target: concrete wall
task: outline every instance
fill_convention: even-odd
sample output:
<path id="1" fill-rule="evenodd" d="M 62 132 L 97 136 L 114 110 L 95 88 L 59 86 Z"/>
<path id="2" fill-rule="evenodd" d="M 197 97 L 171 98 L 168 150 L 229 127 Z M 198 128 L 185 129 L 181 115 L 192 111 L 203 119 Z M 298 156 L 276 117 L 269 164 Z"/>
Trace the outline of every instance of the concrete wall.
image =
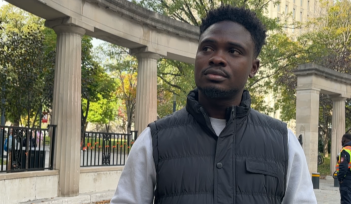
<path id="1" fill-rule="evenodd" d="M 81 168 L 79 187 L 79 192 L 80 194 L 85 193 L 100 192 L 105 191 L 115 190 L 123 169 L 123 166 L 119 167 L 101 167 L 85 168 Z"/>
<path id="2" fill-rule="evenodd" d="M 42 199 L 50 199 L 58 196 L 58 173 L 57 169 L 52 171 L 21 172 L 19 173 L 8 173 L 0 174 L 0 204 L 12 204 Z M 80 173 L 79 193 L 81 194 L 114 191 L 116 188 L 124 166 L 119 167 L 101 167 L 81 168 Z M 102 200 L 106 200 L 106 196 L 102 196 Z M 96 198 L 94 199 L 98 200 L 100 199 Z"/>
<path id="3" fill-rule="evenodd" d="M 58 171 L 44 171 L 30 172 L 12 173 L 0 174 L 0 204 L 11 204 L 33 200 L 39 199 L 56 197 L 58 190 Z"/>

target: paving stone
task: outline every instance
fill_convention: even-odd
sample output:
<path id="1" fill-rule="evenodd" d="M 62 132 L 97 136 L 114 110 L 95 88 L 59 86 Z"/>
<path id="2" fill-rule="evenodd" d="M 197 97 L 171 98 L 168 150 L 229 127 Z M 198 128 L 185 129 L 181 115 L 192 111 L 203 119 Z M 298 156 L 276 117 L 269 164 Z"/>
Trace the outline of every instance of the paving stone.
<path id="1" fill-rule="evenodd" d="M 314 190 L 317 199 L 317 203 L 320 204 L 335 204 L 340 203 L 340 196 L 339 189 L 338 187 L 334 187 L 334 180 L 332 179 L 320 179 L 320 188 Z"/>

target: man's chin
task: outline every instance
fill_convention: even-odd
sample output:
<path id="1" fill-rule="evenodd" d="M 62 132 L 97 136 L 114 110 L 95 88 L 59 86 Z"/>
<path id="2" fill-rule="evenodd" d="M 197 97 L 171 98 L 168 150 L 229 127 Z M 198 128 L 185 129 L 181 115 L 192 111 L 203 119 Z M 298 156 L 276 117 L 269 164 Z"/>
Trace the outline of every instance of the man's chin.
<path id="1" fill-rule="evenodd" d="M 236 95 L 238 91 L 233 89 L 231 90 L 226 90 L 220 89 L 216 87 L 198 87 L 202 94 L 209 98 L 216 99 L 225 99 L 232 98 Z"/>

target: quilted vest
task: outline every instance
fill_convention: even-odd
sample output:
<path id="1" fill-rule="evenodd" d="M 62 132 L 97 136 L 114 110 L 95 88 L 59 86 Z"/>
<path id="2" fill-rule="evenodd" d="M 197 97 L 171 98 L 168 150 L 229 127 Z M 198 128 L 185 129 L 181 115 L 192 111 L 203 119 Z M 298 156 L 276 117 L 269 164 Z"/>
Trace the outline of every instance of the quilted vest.
<path id="1" fill-rule="evenodd" d="M 212 127 L 207 113 L 197 101 L 198 91 L 194 90 L 188 94 L 187 107 L 171 115 L 150 124 L 153 146 L 153 154 L 156 171 L 155 204 L 162 204 L 276 204 L 281 203 L 285 194 L 288 159 L 287 134 L 286 124 L 262 114 L 250 108 L 250 94 L 245 90 L 239 106 L 231 107 L 226 110 L 227 125 L 218 137 Z"/>

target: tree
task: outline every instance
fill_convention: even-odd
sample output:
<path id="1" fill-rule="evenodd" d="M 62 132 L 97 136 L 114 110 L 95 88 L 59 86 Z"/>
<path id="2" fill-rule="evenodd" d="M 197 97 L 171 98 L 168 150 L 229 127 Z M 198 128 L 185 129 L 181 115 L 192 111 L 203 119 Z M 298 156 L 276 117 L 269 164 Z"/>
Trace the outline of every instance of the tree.
<path id="1" fill-rule="evenodd" d="M 105 127 L 106 132 L 110 132 L 110 123 L 116 119 L 118 112 L 117 97 L 113 96 L 108 99 L 104 98 L 99 94 L 99 96 L 98 94 L 99 100 L 95 102 L 91 102 L 90 105 L 90 113 L 87 119 L 87 122 L 98 123 L 96 124 L 104 125 Z M 87 100 L 83 99 L 82 103 L 83 110 L 84 112 L 87 105 Z"/>
<path id="2" fill-rule="evenodd" d="M 88 36 L 83 36 L 82 41 L 82 93 L 81 91 L 82 96 L 82 100 L 86 100 L 86 104 L 82 102 L 82 113 L 81 111 L 82 117 L 82 133 L 85 132 L 87 125 L 87 119 L 89 115 L 90 105 L 91 102 L 95 102 L 99 101 L 101 97 L 108 100 L 111 98 L 111 93 L 115 88 L 115 83 L 114 81 L 97 62 L 93 59 L 91 51 L 93 46 L 91 42 L 92 38 Z"/>
<path id="3" fill-rule="evenodd" d="M 28 119 L 25 125 L 30 126 L 30 118 L 33 118 L 32 125 L 33 127 L 37 119 L 42 108 L 46 108 L 51 106 L 53 81 L 50 80 L 53 73 L 54 57 L 52 50 L 46 49 L 43 20 L 22 10 L 10 5 L 5 5 L 0 9 L 1 17 L 1 28 L 0 33 L 1 37 L 0 44 L 0 68 L 2 75 L 1 79 L 2 88 L 1 96 L 6 99 L 5 109 L 7 118 L 18 126 L 22 117 L 26 116 Z"/>
<path id="4" fill-rule="evenodd" d="M 299 37 L 297 41 L 299 54 L 295 56 L 296 65 L 313 62 L 342 73 L 351 73 L 350 53 L 351 21 L 351 14 L 349 11 L 351 8 L 351 2 L 346 0 L 342 0 L 334 3 L 334 5 L 329 5 L 328 1 L 322 2 L 322 11 L 325 11 L 325 15 L 310 20 L 305 26 L 310 28 L 310 31 Z M 292 70 L 296 68 L 292 67 L 287 69 L 285 74 L 277 77 L 277 84 L 284 91 L 281 98 L 282 102 L 282 116 L 287 119 L 295 117 L 295 102 L 296 78 L 292 72 Z M 330 98 L 326 95 L 322 94 L 320 96 L 319 130 L 322 142 L 324 155 L 328 156 L 328 146 L 330 138 L 330 131 L 329 127 L 331 124 L 332 102 Z M 346 125 L 347 129 L 351 130 L 351 121 L 349 120 L 351 111 L 350 100 L 347 100 L 346 105 Z"/>

